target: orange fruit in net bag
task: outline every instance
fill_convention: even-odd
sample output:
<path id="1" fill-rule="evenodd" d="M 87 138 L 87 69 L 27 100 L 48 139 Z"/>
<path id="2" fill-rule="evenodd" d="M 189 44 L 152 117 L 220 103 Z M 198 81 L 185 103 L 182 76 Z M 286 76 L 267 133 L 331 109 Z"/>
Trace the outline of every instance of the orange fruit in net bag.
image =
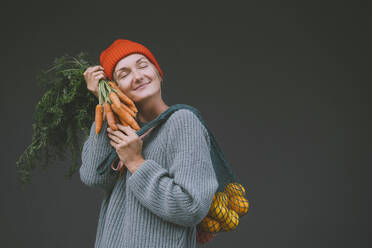
<path id="1" fill-rule="evenodd" d="M 228 216 L 228 209 L 224 204 L 219 201 L 216 201 L 212 202 L 211 206 L 208 212 L 208 215 L 213 218 L 221 222 L 224 222 Z"/>
<path id="2" fill-rule="evenodd" d="M 249 208 L 249 204 L 248 200 L 244 197 L 242 196 L 237 195 L 229 197 L 228 206 L 228 208 L 233 210 L 241 216 L 247 213 Z"/>
<path id="3" fill-rule="evenodd" d="M 225 194 L 229 197 L 236 195 L 244 196 L 245 194 L 245 189 L 241 184 L 237 183 L 230 183 L 228 184 L 227 184 L 224 190 Z"/>
<path id="4" fill-rule="evenodd" d="M 228 214 L 228 216 L 225 222 L 221 223 L 221 226 L 224 231 L 232 231 L 236 229 L 239 223 L 239 215 L 233 210 L 229 209 Z"/>
<path id="5" fill-rule="evenodd" d="M 226 207 L 228 206 L 228 196 L 223 192 L 217 192 L 216 200 L 220 202 L 221 204 L 222 205 Z"/>
<path id="6" fill-rule="evenodd" d="M 221 228 L 221 224 L 216 220 L 210 217 L 206 216 L 202 221 L 201 224 L 202 229 L 206 231 L 211 233 L 215 233 L 219 232 Z"/>

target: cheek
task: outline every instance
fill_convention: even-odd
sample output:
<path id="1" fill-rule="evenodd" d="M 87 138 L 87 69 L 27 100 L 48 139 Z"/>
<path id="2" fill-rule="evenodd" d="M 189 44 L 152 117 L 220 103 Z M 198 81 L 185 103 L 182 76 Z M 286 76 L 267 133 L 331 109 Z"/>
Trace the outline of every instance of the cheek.
<path id="1" fill-rule="evenodd" d="M 125 80 L 120 80 L 118 81 L 117 82 L 119 87 L 121 91 L 125 94 L 128 92 L 128 87 L 129 89 L 128 83 L 125 82 Z"/>
<path id="2" fill-rule="evenodd" d="M 150 77 L 154 79 L 158 77 L 158 75 L 156 67 L 152 65 L 153 66 L 149 66 L 145 69 L 144 73 Z"/>
<path id="3" fill-rule="evenodd" d="M 155 77 L 159 77 L 159 74 L 156 68 L 154 67 L 152 68 L 152 72 L 154 76 Z"/>

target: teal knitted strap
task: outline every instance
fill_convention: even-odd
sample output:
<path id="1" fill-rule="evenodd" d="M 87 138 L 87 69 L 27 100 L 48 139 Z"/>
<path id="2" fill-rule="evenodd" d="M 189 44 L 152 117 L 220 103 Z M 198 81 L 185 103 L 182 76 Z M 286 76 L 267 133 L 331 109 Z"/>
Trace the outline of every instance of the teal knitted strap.
<path id="1" fill-rule="evenodd" d="M 226 184 L 232 182 L 239 182 L 238 178 L 232 170 L 230 166 L 225 159 L 222 151 L 218 144 L 218 142 L 202 117 L 200 112 L 195 108 L 189 105 L 185 104 L 176 104 L 171 106 L 156 118 L 150 122 L 145 124 L 140 130 L 136 131 L 136 133 L 139 137 L 153 127 L 162 125 L 171 115 L 171 114 L 180 109 L 187 109 L 192 111 L 196 115 L 207 130 L 210 138 L 211 144 L 210 154 L 216 175 L 219 185 L 218 191 L 223 191 Z M 112 150 L 108 156 L 100 163 L 97 169 L 98 174 L 102 175 L 111 169 L 111 165 L 118 157 L 116 152 L 113 147 Z"/>
<path id="2" fill-rule="evenodd" d="M 147 123 L 139 130 L 135 133 L 139 136 L 143 135 L 146 132 L 153 127 L 160 125 L 166 121 L 172 113 L 179 109 L 181 109 L 184 104 L 178 104 L 171 106 L 157 117 L 153 120 L 148 123 Z M 113 147 L 112 150 L 110 154 L 100 163 L 97 169 L 98 174 L 102 175 L 108 171 L 110 169 L 111 165 L 117 157 L 117 153 Z"/>

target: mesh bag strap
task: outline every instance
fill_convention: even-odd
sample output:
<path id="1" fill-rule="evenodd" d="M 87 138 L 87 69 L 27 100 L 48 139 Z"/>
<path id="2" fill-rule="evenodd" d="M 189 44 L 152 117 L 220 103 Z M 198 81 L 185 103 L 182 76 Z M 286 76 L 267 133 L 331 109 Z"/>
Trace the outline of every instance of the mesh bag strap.
<path id="1" fill-rule="evenodd" d="M 195 108 L 189 105 L 185 104 L 176 104 L 171 106 L 156 118 L 143 126 L 140 130 L 136 131 L 136 135 L 140 136 L 152 128 L 161 126 L 173 113 L 180 109 L 187 109 L 193 112 L 198 118 L 205 127 L 208 132 L 210 139 L 211 146 L 210 150 L 210 154 L 212 162 L 219 186 L 218 187 L 218 191 L 223 191 L 226 185 L 231 182 L 239 182 L 237 177 L 224 157 L 222 150 L 219 145 L 215 137 L 211 131 L 202 117 L 200 112 Z M 111 169 L 111 164 L 119 157 L 113 147 L 112 150 L 107 157 L 103 159 L 97 168 L 97 172 L 101 175 L 105 173 Z"/>

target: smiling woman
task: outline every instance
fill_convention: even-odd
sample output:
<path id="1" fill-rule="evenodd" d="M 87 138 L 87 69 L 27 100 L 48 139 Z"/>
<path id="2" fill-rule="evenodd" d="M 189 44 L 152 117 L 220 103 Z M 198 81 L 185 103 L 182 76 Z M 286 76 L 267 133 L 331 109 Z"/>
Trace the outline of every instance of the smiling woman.
<path id="1" fill-rule="evenodd" d="M 210 155 L 211 145 L 207 128 L 203 125 L 195 113 L 186 109 L 180 109 L 173 113 L 159 128 L 155 128 L 147 135 L 146 139 L 141 140 L 136 133 L 128 127 L 121 127 L 116 131 L 109 129 L 105 121 L 101 132 L 95 137 L 95 123 L 93 122 L 90 135 L 84 144 L 82 154 L 82 165 L 79 171 L 82 182 L 89 186 L 101 188 L 106 194 L 101 206 L 95 244 L 95 248 L 128 247 L 196 247 L 197 226 L 207 214 L 218 186 L 218 183 Z M 163 74 L 157 62 L 151 52 L 141 44 L 128 40 L 118 39 L 100 54 L 100 62 L 106 76 L 111 80 L 115 81 L 118 86 L 135 104 L 138 110 L 136 118 L 141 127 L 166 112 L 169 107 L 162 99 L 161 90 Z M 118 177 L 117 171 L 109 170 L 103 174 L 97 172 L 102 160 L 108 157 L 112 151 L 113 146 L 121 163 L 127 171 Z"/>
<path id="2" fill-rule="evenodd" d="M 113 78 L 117 83 L 121 90 L 126 93 L 126 95 L 134 101 L 139 108 L 144 105 L 144 100 L 149 101 L 149 98 L 151 98 L 153 102 L 157 102 L 162 103 L 161 92 L 161 85 L 162 79 L 155 65 L 148 60 L 145 56 L 141 54 L 136 53 L 127 56 L 119 61 L 116 66 L 113 73 Z M 146 88 L 146 91 L 138 91 L 138 90 Z"/>
<path id="3" fill-rule="evenodd" d="M 100 61 L 106 75 L 110 80 L 114 80 L 120 88 L 128 97 L 134 101 L 139 111 L 137 118 L 138 121 L 145 123 L 155 119 L 158 115 L 166 110 L 169 106 L 165 104 L 162 98 L 161 87 L 163 79 L 163 73 L 158 63 L 150 51 L 141 44 L 127 40 L 118 39 L 108 48 L 101 53 Z"/>

